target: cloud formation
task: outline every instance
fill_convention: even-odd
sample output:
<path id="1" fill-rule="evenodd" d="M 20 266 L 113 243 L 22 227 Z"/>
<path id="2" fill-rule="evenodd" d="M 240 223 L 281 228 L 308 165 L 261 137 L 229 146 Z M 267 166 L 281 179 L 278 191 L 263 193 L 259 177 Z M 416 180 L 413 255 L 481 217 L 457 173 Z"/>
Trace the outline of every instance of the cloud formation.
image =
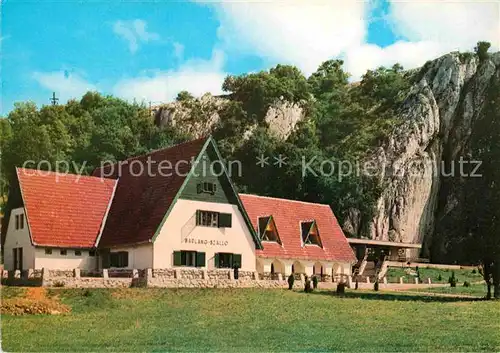
<path id="1" fill-rule="evenodd" d="M 51 91 L 56 92 L 61 103 L 67 101 L 68 99 L 75 98 L 79 99 L 84 94 L 88 91 L 96 91 L 98 87 L 84 79 L 81 75 L 62 70 L 63 71 L 43 72 L 34 72 L 31 77 L 38 82 L 42 87 Z"/>
<path id="2" fill-rule="evenodd" d="M 500 33 L 500 3 L 496 2 L 429 0 L 414 0 L 410 1 L 390 0 L 385 19 L 390 22 L 394 35 L 402 40 L 385 47 L 367 43 L 367 34 L 371 12 L 379 3 L 372 3 L 355 0 L 322 0 L 277 2 L 245 1 L 222 2 L 214 4 L 220 23 L 218 34 L 223 48 L 229 53 L 234 52 L 256 54 L 268 60 L 269 64 L 286 63 L 296 65 L 307 74 L 312 73 L 322 62 L 331 58 L 345 58 L 346 67 L 352 74 L 354 79 L 358 79 L 367 69 L 372 69 L 382 65 L 391 65 L 398 62 L 407 68 L 414 68 L 439 55 L 455 50 L 472 50 L 478 40 L 487 40 L 492 42 L 494 49 L 499 49 Z"/>
<path id="3" fill-rule="evenodd" d="M 220 23 L 218 34 L 224 48 L 241 53 L 255 54 L 268 60 L 269 64 L 284 63 L 296 65 L 308 74 L 314 72 L 320 63 L 343 53 L 347 48 L 361 44 L 366 34 L 366 29 L 364 17 L 367 8 L 364 2 L 348 0 L 336 1 L 318 1 L 264 2 L 266 1 L 244 1 L 221 2 L 215 5 L 216 10 Z"/>
<path id="4" fill-rule="evenodd" d="M 214 50 L 212 57 L 208 60 L 189 60 L 176 69 L 164 71 L 158 70 L 149 75 L 146 74 L 131 78 L 120 80 L 113 88 L 113 94 L 129 100 L 136 100 L 142 102 L 160 103 L 174 100 L 178 93 L 183 90 L 187 90 L 195 96 L 200 96 L 207 92 L 215 94 L 220 94 L 223 81 L 226 75 L 222 68 L 224 63 L 224 54 L 220 51 Z"/>
<path id="5" fill-rule="evenodd" d="M 113 25 L 113 32 L 127 41 L 129 45 L 129 50 L 133 55 L 139 49 L 139 45 L 141 42 L 146 43 L 152 41 L 159 40 L 160 38 L 159 34 L 152 32 L 147 32 L 147 23 L 143 20 L 137 19 L 132 21 L 125 21 L 117 20 Z"/>

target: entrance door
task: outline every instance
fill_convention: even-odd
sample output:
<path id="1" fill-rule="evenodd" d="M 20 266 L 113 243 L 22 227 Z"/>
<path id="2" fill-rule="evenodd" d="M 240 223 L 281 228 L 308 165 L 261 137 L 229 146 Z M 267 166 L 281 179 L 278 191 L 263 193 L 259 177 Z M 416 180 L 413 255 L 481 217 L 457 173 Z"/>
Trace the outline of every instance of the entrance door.
<path id="1" fill-rule="evenodd" d="M 14 270 L 18 270 L 23 271 L 23 249 L 22 247 L 20 248 L 14 248 L 13 250 Z"/>

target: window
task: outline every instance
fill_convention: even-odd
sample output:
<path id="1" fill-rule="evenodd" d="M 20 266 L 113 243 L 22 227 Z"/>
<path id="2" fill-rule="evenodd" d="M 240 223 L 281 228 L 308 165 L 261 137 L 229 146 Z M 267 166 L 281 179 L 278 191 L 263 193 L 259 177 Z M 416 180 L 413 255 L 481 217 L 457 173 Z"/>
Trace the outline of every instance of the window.
<path id="1" fill-rule="evenodd" d="M 122 252 L 114 252 L 110 253 L 110 267 L 122 268 L 128 266 L 128 252 L 124 251 L 120 251 Z"/>
<path id="2" fill-rule="evenodd" d="M 24 214 L 20 214 L 15 216 L 15 230 L 24 229 Z"/>
<path id="3" fill-rule="evenodd" d="M 232 268 L 236 266 L 236 267 L 241 268 L 241 260 L 242 256 L 240 254 L 226 253 L 216 253 L 214 259 L 215 267 L 220 268 Z"/>
<path id="4" fill-rule="evenodd" d="M 197 184 L 197 192 L 200 193 L 208 193 L 212 195 L 214 195 L 216 191 L 217 187 L 215 183 L 207 182 L 202 182 Z"/>
<path id="5" fill-rule="evenodd" d="M 269 241 L 276 242 L 280 244 L 281 244 L 281 240 L 280 240 L 274 220 L 272 216 L 267 216 L 269 217 L 260 217 L 258 221 L 259 233 L 260 237 L 262 241 Z"/>
<path id="6" fill-rule="evenodd" d="M 231 228 L 232 226 L 232 214 L 228 213 L 219 213 L 218 218 L 218 227 L 221 228 Z"/>
<path id="7" fill-rule="evenodd" d="M 89 252 L 89 256 L 94 257 L 96 255 L 96 251 L 94 250 L 90 250 Z"/>
<path id="8" fill-rule="evenodd" d="M 45 248 L 45 254 L 47 255 L 51 255 L 52 253 L 52 249 L 50 248 Z"/>
<path id="9" fill-rule="evenodd" d="M 23 269 L 23 248 L 21 247 L 17 248 L 13 248 L 13 254 L 14 270 L 18 270 L 22 271 Z"/>
<path id="10" fill-rule="evenodd" d="M 311 221 L 307 222 L 303 222 L 301 223 L 302 233 L 302 240 L 304 245 L 317 245 L 321 247 L 322 247 L 322 245 L 317 225 L 315 221 Z"/>
<path id="11" fill-rule="evenodd" d="M 176 251 L 173 253 L 174 261 L 174 266 L 202 267 L 206 267 L 206 257 L 204 252 L 188 251 Z"/>
<path id="12" fill-rule="evenodd" d="M 219 214 L 217 212 L 205 211 L 198 210 L 197 213 L 197 220 L 196 225 L 199 226 L 218 227 L 218 218 Z"/>
<path id="13" fill-rule="evenodd" d="M 83 253 L 79 250 L 75 250 L 75 256 L 81 256 L 82 254 Z"/>
<path id="14" fill-rule="evenodd" d="M 222 228 L 232 228 L 232 214 L 228 213 L 221 213 L 209 211 L 197 210 L 196 219 L 196 225 L 199 226 L 217 227 Z"/>
<path id="15" fill-rule="evenodd" d="M 67 254 L 67 250 L 65 249 L 61 249 L 60 251 L 60 255 L 62 255 L 66 256 Z"/>

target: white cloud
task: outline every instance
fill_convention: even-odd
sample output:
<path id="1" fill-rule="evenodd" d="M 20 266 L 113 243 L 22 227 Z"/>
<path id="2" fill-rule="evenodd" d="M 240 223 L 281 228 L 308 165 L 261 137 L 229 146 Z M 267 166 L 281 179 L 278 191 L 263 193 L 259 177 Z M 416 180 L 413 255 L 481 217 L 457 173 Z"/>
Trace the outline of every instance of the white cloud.
<path id="1" fill-rule="evenodd" d="M 365 73 L 367 69 L 373 69 L 382 66 L 388 67 L 397 63 L 401 64 L 404 68 L 413 68 L 421 66 L 428 60 L 436 57 L 444 53 L 443 48 L 440 47 L 438 43 L 427 41 L 413 42 L 399 41 L 389 46 L 384 48 L 371 44 L 365 44 L 350 49 L 345 56 L 345 67 L 346 71 L 350 72 L 353 80 L 357 80 Z"/>
<path id="2" fill-rule="evenodd" d="M 31 77 L 36 80 L 41 86 L 48 90 L 55 92 L 61 103 L 73 98 L 79 98 L 88 91 L 96 91 L 97 87 L 87 81 L 81 76 L 78 74 L 68 73 L 68 71 L 56 71 L 52 72 L 34 72 Z"/>
<path id="3" fill-rule="evenodd" d="M 125 21 L 117 20 L 113 25 L 113 29 L 114 33 L 126 40 L 129 44 L 129 51 L 133 54 L 138 50 L 140 42 L 146 42 L 153 41 L 161 39 L 160 38 L 159 34 L 152 32 L 147 32 L 147 24 L 145 21 L 138 19 L 131 21 Z"/>
<path id="4" fill-rule="evenodd" d="M 269 1 L 249 1 L 223 2 L 214 4 L 220 21 L 219 36 L 223 46 L 228 53 L 241 53 L 257 55 L 268 60 L 268 64 L 285 63 L 295 64 L 307 74 L 314 71 L 321 62 L 331 58 L 340 57 L 345 59 L 347 68 L 356 80 L 367 70 L 383 65 L 388 66 L 398 62 L 406 68 L 414 68 L 437 56 L 453 50 L 472 50 L 478 40 L 490 40 L 495 50 L 500 48 L 500 15 L 499 2 L 431 0 L 391 1 L 389 10 L 383 17 L 391 23 L 393 30 L 397 36 L 404 39 L 386 47 L 366 43 L 370 12 L 381 2 L 364 2 L 355 0 L 311 1 L 294 0 L 289 2 Z"/>
<path id="5" fill-rule="evenodd" d="M 430 1 L 414 0 L 406 2 L 391 0 L 391 18 L 398 32 L 412 41 L 420 41 L 424 40 L 438 43 L 448 51 L 453 50 L 471 50 L 480 39 L 490 41 L 495 48 L 499 49 L 500 33 L 500 1 L 460 1 L 436 0 Z"/>
<path id="6" fill-rule="evenodd" d="M 271 64 L 280 63 L 288 63 L 296 65 L 307 73 L 312 73 L 320 63 L 334 56 L 339 55 L 349 47 L 358 45 L 363 42 L 366 32 L 364 17 L 367 4 L 356 0 L 320 1 L 312 1 L 269 2 L 255 1 L 233 2 L 222 2 L 215 5 L 220 22 L 218 33 L 224 47 L 233 52 L 255 54 L 267 59 Z"/>
<path id="7" fill-rule="evenodd" d="M 186 62 L 177 69 L 165 71 L 157 71 L 150 75 L 144 75 L 119 81 L 113 88 L 113 94 L 126 99 L 148 102 L 150 101 L 154 103 L 172 101 L 180 91 L 186 90 L 196 96 L 200 96 L 207 92 L 214 94 L 218 94 L 222 93 L 221 87 L 226 74 L 222 69 L 224 62 L 224 56 L 222 52 L 218 51 L 214 51 L 211 60 L 191 60 Z"/>

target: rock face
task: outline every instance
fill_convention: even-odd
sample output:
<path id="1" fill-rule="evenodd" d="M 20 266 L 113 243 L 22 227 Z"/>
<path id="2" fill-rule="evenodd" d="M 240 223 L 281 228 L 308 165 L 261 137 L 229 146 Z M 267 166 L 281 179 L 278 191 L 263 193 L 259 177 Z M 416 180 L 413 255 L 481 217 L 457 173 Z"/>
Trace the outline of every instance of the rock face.
<path id="1" fill-rule="evenodd" d="M 227 99 L 219 97 L 215 97 L 209 94 L 206 94 L 198 99 L 194 99 L 189 101 L 167 103 L 157 107 L 154 112 L 155 124 L 160 127 L 173 126 L 177 127 L 179 130 L 192 136 L 198 138 L 211 132 L 215 125 L 219 120 L 218 111 L 227 104 Z"/>
<path id="2" fill-rule="evenodd" d="M 196 138 L 211 133 L 220 119 L 219 112 L 228 102 L 227 98 L 213 96 L 208 93 L 199 98 L 183 102 L 173 102 L 159 106 L 155 110 L 154 114 L 156 125 L 161 127 L 174 126 Z M 294 129 L 297 123 L 305 117 L 304 109 L 300 105 L 283 101 L 278 101 L 269 108 L 264 120 L 268 125 L 269 132 L 282 139 L 288 138 Z M 252 130 L 250 130 L 244 135 L 247 137 L 251 136 Z"/>
<path id="3" fill-rule="evenodd" d="M 384 191 L 378 200 L 374 216 L 359 228 L 351 226 L 359 223 L 363 216 L 354 210 L 348 212 L 346 226 L 351 229 L 358 228 L 357 235 L 366 236 L 373 239 L 420 243 L 424 242 L 424 256 L 428 256 L 431 244 L 439 243 L 434 237 L 446 215 L 458 206 L 460 197 L 457 185 L 464 176 L 460 175 L 460 159 L 467 161 L 467 144 L 474 124 L 481 115 L 487 93 L 492 80 L 498 80 L 500 71 L 500 53 L 492 54 L 489 60 L 480 62 L 476 56 L 451 53 L 426 64 L 419 75 L 419 80 L 412 88 L 399 117 L 405 122 L 396 129 L 386 144 L 379 148 L 370 159 L 377 162 L 379 181 Z"/>

